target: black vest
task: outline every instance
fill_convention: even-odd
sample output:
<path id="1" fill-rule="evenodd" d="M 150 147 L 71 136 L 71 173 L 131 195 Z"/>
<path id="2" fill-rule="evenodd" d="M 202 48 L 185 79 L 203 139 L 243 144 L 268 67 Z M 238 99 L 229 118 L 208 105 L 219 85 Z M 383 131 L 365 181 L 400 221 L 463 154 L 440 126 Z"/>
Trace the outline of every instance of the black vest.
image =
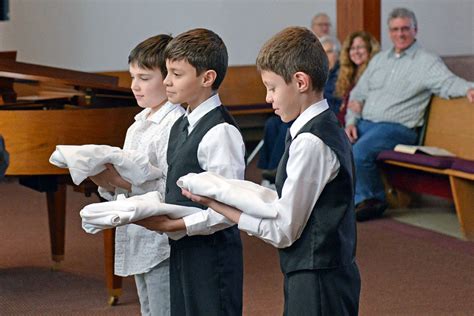
<path id="1" fill-rule="evenodd" d="M 168 170 L 166 182 L 165 203 L 187 206 L 191 206 L 205 209 L 206 207 L 188 199 L 181 194 L 181 190 L 176 183 L 179 178 L 189 173 L 200 173 L 204 171 L 199 164 L 197 156 L 198 147 L 205 134 L 212 128 L 217 125 L 225 122 L 238 128 L 234 119 L 223 106 L 219 106 L 203 116 L 183 143 L 180 133 L 183 133 L 180 129 L 181 123 L 184 118 L 184 115 L 175 122 L 170 131 L 167 155 Z M 174 242 L 183 243 L 189 242 L 189 239 L 203 239 L 197 242 L 202 242 L 207 239 L 213 239 L 217 238 L 220 240 L 227 238 L 219 235 L 227 235 L 227 237 L 233 239 L 237 238 L 240 243 L 240 237 L 236 226 L 220 231 L 208 236 L 187 236 L 177 241 L 169 240 L 172 245 Z"/>
<path id="2" fill-rule="evenodd" d="M 350 264 L 355 260 L 356 242 L 356 229 L 354 207 L 354 166 L 351 147 L 344 130 L 340 128 L 336 117 L 330 110 L 326 110 L 312 119 L 304 125 L 295 137 L 302 133 L 311 133 L 319 138 L 334 151 L 340 164 L 339 171 L 335 179 L 327 183 L 315 205 L 300 238 L 290 246 L 279 250 L 281 270 L 285 273 L 299 270 L 333 268 Z M 289 149 L 287 147 L 278 167 L 276 181 L 277 193 L 281 196 L 282 187 L 287 177 L 286 168 L 289 157 Z M 319 154 L 315 151 L 314 155 Z"/>

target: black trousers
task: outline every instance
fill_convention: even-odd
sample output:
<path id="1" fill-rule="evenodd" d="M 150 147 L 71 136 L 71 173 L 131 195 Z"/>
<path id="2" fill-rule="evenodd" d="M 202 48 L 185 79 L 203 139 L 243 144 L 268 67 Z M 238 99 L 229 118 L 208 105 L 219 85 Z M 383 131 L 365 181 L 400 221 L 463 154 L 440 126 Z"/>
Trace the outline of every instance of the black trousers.
<path id="1" fill-rule="evenodd" d="M 243 270 L 242 247 L 238 230 L 235 226 L 208 236 L 199 236 L 185 237 L 181 240 L 170 243 L 171 247 L 170 260 L 170 284 L 171 316 L 227 316 L 242 316 L 242 296 Z"/>
<path id="2" fill-rule="evenodd" d="M 302 270 L 285 274 L 284 285 L 285 302 L 284 309 L 284 315 L 289 316 L 320 316 L 324 315 L 331 316 L 358 315 L 360 290 L 361 286 L 359 271 L 356 264 L 332 269 Z"/>

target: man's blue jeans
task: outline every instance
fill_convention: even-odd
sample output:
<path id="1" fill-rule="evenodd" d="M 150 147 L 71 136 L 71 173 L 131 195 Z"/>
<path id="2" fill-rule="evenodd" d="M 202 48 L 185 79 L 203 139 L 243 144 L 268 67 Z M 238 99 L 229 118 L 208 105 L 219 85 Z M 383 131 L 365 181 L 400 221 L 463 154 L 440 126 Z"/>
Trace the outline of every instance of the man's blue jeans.
<path id="1" fill-rule="evenodd" d="M 416 144 L 418 136 L 416 131 L 397 123 L 385 123 L 387 122 L 376 123 L 365 120 L 360 120 L 357 125 L 358 139 L 353 146 L 353 152 L 356 170 L 356 184 L 355 201 L 356 205 L 365 200 L 374 198 L 385 202 L 385 195 L 383 183 L 376 165 L 376 159 L 379 153 L 384 150 L 391 150 L 398 144 L 407 144 L 409 145 Z"/>

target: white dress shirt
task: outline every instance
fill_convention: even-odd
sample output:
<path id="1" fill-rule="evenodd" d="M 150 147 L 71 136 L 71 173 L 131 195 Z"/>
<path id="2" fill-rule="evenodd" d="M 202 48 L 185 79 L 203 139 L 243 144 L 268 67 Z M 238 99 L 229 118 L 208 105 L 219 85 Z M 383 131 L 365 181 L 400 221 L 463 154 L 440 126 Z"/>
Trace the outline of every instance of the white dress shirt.
<path id="1" fill-rule="evenodd" d="M 289 149 L 289 157 L 286 168 L 287 178 L 283 185 L 281 197 L 275 202 L 268 206 L 276 209 L 277 217 L 273 219 L 261 219 L 242 212 L 238 225 L 239 229 L 257 237 L 279 248 L 288 247 L 301 236 L 303 230 L 320 195 L 327 183 L 331 181 L 337 176 L 340 165 L 335 153 L 318 137 L 310 133 L 301 133 L 295 140 L 294 137 L 305 124 L 313 118 L 329 108 L 326 99 L 312 105 L 297 118 L 289 130 L 293 140 Z"/>
<path id="2" fill-rule="evenodd" d="M 210 129 L 203 137 L 198 147 L 197 156 L 200 167 L 204 170 L 213 172 L 227 178 L 236 179 L 244 179 L 245 169 L 245 145 L 241 134 L 236 127 L 227 123 L 221 123 Z M 227 218 L 209 208 L 197 213 L 183 217 L 186 227 L 187 235 L 207 235 L 234 225 Z M 207 113 L 221 105 L 219 95 L 215 94 L 201 104 L 191 112 L 187 109 L 186 115 L 189 121 L 188 134 L 195 128 L 198 123 Z"/>
<path id="3" fill-rule="evenodd" d="M 118 227 L 117 226 L 115 244 L 115 275 L 125 276 L 147 272 L 161 262 L 169 257 L 169 248 L 167 236 L 148 230 L 140 225 L 130 224 Z M 148 154 L 150 163 L 165 171 L 165 176 L 168 168 L 166 157 L 170 130 L 175 121 L 185 112 L 181 106 L 167 102 L 156 112 L 151 115 L 148 107 L 135 116 L 135 122 L 128 128 L 124 144 L 124 150 L 135 150 Z M 157 190 L 163 197 L 166 184 L 166 177 L 146 182 L 140 186 L 132 186 L 131 196 Z M 115 195 L 101 194 L 105 198 L 115 200 Z M 104 193 L 104 189 L 100 188 L 99 193 Z M 122 191 L 117 189 L 116 193 Z"/>

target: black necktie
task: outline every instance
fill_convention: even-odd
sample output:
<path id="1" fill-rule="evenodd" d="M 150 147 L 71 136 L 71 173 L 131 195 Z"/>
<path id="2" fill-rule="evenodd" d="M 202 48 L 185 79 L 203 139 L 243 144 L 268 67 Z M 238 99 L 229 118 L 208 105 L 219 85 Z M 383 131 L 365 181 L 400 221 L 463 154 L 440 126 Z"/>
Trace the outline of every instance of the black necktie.
<path id="1" fill-rule="evenodd" d="M 185 115 L 179 125 L 179 138 L 178 143 L 179 145 L 183 144 L 186 140 L 188 136 L 188 130 L 189 122 L 186 116 Z"/>
<path id="2" fill-rule="evenodd" d="M 285 142 L 285 151 L 288 150 L 289 147 L 292 141 L 291 132 L 290 134 L 290 129 L 288 128 L 286 133 Z"/>

